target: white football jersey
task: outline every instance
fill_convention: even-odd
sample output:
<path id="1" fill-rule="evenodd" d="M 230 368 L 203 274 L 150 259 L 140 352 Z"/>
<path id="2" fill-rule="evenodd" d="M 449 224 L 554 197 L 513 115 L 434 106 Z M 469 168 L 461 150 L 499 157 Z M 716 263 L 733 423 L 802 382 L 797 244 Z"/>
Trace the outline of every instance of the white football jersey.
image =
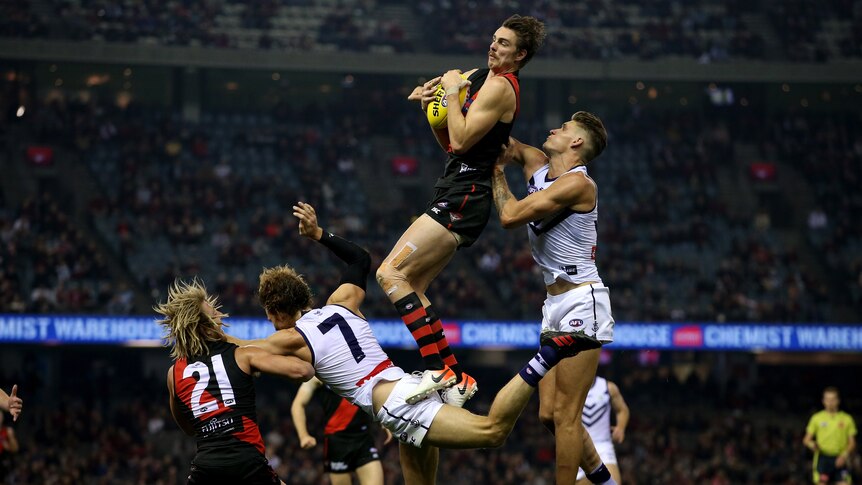
<path id="1" fill-rule="evenodd" d="M 611 435 L 610 417 L 612 409 L 611 406 L 611 399 L 609 394 L 607 380 L 597 376 L 593 384 L 588 393 L 583 410 L 582 419 L 584 425 L 594 442 L 610 442 L 612 438 Z"/>
<path id="2" fill-rule="evenodd" d="M 337 394 L 362 407 L 370 406 L 370 392 L 362 392 L 361 386 L 369 381 L 370 377 L 380 374 L 384 369 L 401 371 L 395 379 L 399 378 L 403 371 L 393 365 L 388 356 L 379 345 L 367 321 L 341 305 L 327 305 L 304 314 L 296 323 L 296 328 L 304 338 L 312 354 L 312 363 L 318 378 Z"/>
<path id="3" fill-rule="evenodd" d="M 575 284 L 590 282 L 602 283 L 595 262 L 597 243 L 598 200 L 595 206 L 590 212 L 580 213 L 567 208 L 542 219 L 528 223 L 528 234 L 534 259 L 542 270 L 545 285 L 552 285 L 558 278 Z M 549 188 L 557 178 L 547 178 L 550 165 L 545 165 L 534 173 L 528 182 L 528 194 Z M 588 177 L 586 166 L 577 166 L 565 173 L 581 172 Z"/>

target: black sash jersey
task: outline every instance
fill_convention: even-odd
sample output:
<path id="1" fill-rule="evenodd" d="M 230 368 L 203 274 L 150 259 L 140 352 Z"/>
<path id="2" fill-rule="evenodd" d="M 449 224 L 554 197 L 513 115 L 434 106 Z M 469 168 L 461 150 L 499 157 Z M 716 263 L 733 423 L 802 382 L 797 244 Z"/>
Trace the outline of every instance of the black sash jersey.
<path id="1" fill-rule="evenodd" d="M 210 343 L 210 351 L 208 355 L 176 360 L 174 367 L 174 391 L 180 403 L 180 411 L 194 428 L 197 450 L 193 463 L 201 465 L 223 466 L 228 463 L 263 457 L 265 447 L 256 422 L 256 405 L 253 378 L 241 370 L 235 360 L 236 345 L 225 342 Z"/>
<path id="2" fill-rule="evenodd" d="M 326 386 L 324 385 L 319 393 L 318 393 L 322 402 L 326 419 L 326 423 L 324 434 L 329 435 L 347 433 L 364 433 L 368 431 L 368 426 L 372 421 L 371 416 L 364 412 L 359 408 L 344 398 L 339 396 Z"/>
<path id="3" fill-rule="evenodd" d="M 493 168 L 502 146 L 507 143 L 515 120 L 518 114 L 520 105 L 520 94 L 518 74 L 516 72 L 502 74 L 511 84 L 516 96 L 516 106 L 515 117 L 509 124 L 498 120 L 490 131 L 466 152 L 461 154 L 454 154 L 450 146 L 448 156 L 443 175 L 435 184 L 435 188 L 446 188 L 450 187 L 476 184 L 490 188 Z M 475 71 L 469 78 L 471 84 L 468 88 L 467 98 L 461 112 L 466 116 L 471 105 L 478 96 L 490 70 L 486 68 Z"/>

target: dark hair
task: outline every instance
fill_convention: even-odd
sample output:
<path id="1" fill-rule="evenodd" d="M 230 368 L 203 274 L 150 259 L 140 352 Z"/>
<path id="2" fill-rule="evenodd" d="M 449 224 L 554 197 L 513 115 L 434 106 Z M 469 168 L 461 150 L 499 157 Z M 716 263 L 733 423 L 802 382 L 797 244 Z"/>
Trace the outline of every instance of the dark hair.
<path id="1" fill-rule="evenodd" d="M 516 48 L 526 50 L 526 56 L 520 62 L 519 68 L 525 66 L 542 45 L 546 34 L 544 25 L 541 21 L 534 17 L 515 14 L 510 17 L 503 22 L 502 26 L 515 32 L 517 36 Z"/>
<path id="2" fill-rule="evenodd" d="M 589 144 L 583 153 L 583 157 L 587 163 L 598 157 L 607 145 L 607 132 L 601 120 L 594 114 L 584 111 L 579 111 L 574 114 L 571 119 L 586 130 L 590 136 Z"/>
<path id="3" fill-rule="evenodd" d="M 838 388 L 833 386 L 829 386 L 825 388 L 823 392 L 824 394 L 828 393 L 832 393 L 836 394 L 836 396 L 840 398 L 840 394 Z"/>
<path id="4" fill-rule="evenodd" d="M 285 265 L 264 269 L 259 278 L 259 301 L 264 310 L 271 314 L 282 314 L 293 317 L 297 312 L 310 308 L 312 301 L 312 294 L 310 288 L 302 276 L 289 266 Z"/>

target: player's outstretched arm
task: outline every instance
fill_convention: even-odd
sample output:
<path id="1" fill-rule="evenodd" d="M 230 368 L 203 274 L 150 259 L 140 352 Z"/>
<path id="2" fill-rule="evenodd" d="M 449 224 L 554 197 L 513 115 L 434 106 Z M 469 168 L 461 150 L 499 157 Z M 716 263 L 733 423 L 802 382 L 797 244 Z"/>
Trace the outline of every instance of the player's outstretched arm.
<path id="1" fill-rule="evenodd" d="M 302 349 L 306 347 L 305 341 L 299 333 L 293 329 L 285 329 L 276 331 L 265 339 L 249 340 L 243 340 L 230 337 L 229 341 L 243 348 L 249 347 L 258 348 L 271 354 L 284 356 L 295 355 Z"/>
<path id="2" fill-rule="evenodd" d="M 537 148 L 521 142 L 511 136 L 508 143 L 498 157 L 496 164 L 505 166 L 511 163 L 517 164 L 522 168 L 525 178 L 528 179 L 540 168 L 548 163 L 548 156 L 541 150 Z"/>
<path id="3" fill-rule="evenodd" d="M 357 314 L 361 315 L 359 308 L 365 297 L 367 280 L 371 267 L 371 259 L 369 253 L 358 245 L 336 235 L 324 231 L 319 227 L 315 209 L 307 203 L 299 202 L 293 207 L 295 215 L 299 220 L 299 228 L 300 234 L 321 243 L 349 266 L 343 271 L 339 287 L 328 297 L 327 304 L 337 304 L 345 307 Z"/>
<path id="4" fill-rule="evenodd" d="M 295 381 L 304 382 L 314 377 L 314 369 L 311 364 L 294 356 L 289 356 L 275 355 L 258 347 L 250 346 L 237 349 L 237 361 L 245 371 L 246 364 L 252 371 L 259 371 L 265 373 L 280 376 Z"/>
<path id="5" fill-rule="evenodd" d="M 308 431 L 307 425 L 306 408 L 316 390 L 321 387 L 322 382 L 314 376 L 313 378 L 305 382 L 300 386 L 294 399 L 291 405 L 291 415 L 297 433 L 301 448 L 306 449 L 313 448 L 316 444 L 316 439 Z"/>

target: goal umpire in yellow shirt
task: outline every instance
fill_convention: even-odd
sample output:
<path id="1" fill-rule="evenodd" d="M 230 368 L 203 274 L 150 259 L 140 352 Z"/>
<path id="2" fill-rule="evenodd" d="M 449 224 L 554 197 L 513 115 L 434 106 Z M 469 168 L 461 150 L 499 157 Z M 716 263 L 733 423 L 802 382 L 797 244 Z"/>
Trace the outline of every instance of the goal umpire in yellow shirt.
<path id="1" fill-rule="evenodd" d="M 832 484 L 843 485 L 848 485 L 852 482 L 849 470 L 849 459 L 856 446 L 856 439 L 857 429 L 853 418 L 848 414 L 839 410 L 840 400 L 838 389 L 834 387 L 827 387 L 823 393 L 823 400 L 824 410 L 814 414 L 810 419 L 806 429 L 806 434 L 803 440 L 803 444 L 814 452 L 813 479 L 815 484 L 822 485 Z"/>

